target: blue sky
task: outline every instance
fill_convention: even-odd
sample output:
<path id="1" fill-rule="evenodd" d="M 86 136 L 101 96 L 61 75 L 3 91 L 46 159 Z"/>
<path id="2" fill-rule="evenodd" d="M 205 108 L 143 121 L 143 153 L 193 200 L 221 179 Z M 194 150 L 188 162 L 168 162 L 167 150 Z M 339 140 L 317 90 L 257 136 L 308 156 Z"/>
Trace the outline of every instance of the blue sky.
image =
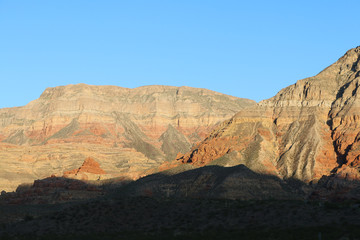
<path id="1" fill-rule="evenodd" d="M 22 106 L 39 97 L 45 88 L 68 84 L 83 83 L 98 85 L 114 85 L 132 88 L 144 85 L 161 85 L 188 86 L 206 88 L 231 95 L 252 99 L 259 101 L 273 96 L 281 89 L 303 78 L 313 76 L 338 59 L 349 49 L 360 45 L 359 17 L 360 1 L 307 0 L 299 1 L 275 1 L 208 0 L 154 1 L 127 0 L 0 0 L 0 107 Z"/>

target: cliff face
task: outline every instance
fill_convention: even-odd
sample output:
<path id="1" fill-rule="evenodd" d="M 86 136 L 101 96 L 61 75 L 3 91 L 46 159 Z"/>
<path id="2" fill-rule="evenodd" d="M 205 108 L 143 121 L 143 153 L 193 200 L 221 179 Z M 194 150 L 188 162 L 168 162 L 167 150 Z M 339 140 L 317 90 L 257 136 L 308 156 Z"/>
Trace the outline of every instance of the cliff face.
<path id="1" fill-rule="evenodd" d="M 360 74 L 360 46 L 350 50 L 335 63 L 315 76 L 301 80 L 295 84 L 283 89 L 274 97 L 263 101 L 252 107 L 242 110 L 215 130 L 203 141 L 186 154 L 178 157 L 179 161 L 200 166 L 206 165 L 215 160 L 214 164 L 229 166 L 244 164 L 254 171 L 278 176 L 282 178 L 295 178 L 306 182 L 319 179 L 324 175 L 337 174 L 341 177 L 351 176 L 353 178 L 359 178 L 360 156 L 360 100 L 359 96 Z"/>
<path id="2" fill-rule="evenodd" d="M 46 89 L 38 99 L 23 107 L 0 109 L 0 190 L 13 190 L 21 183 L 28 182 L 54 174 L 60 176 L 65 172 L 79 168 L 87 157 L 91 157 L 94 161 L 98 162 L 103 172 L 82 177 L 92 179 L 116 177 L 137 178 L 147 170 L 158 166 L 167 159 L 173 159 L 178 152 L 187 152 L 194 143 L 203 139 L 213 128 L 217 124 L 231 117 L 241 109 L 255 103 L 251 100 L 241 99 L 204 89 L 198 89 L 186 87 L 148 86 L 130 89 L 113 86 L 94 86 L 79 84 Z"/>

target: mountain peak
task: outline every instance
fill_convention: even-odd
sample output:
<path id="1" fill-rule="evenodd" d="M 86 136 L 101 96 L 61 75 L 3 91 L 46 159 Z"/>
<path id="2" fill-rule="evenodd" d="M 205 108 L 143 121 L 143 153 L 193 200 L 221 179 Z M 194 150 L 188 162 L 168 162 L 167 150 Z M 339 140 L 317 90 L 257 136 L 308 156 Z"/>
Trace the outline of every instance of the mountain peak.
<path id="1" fill-rule="evenodd" d="M 341 92 L 345 86 L 360 76 L 360 46 L 349 50 L 334 63 L 315 76 L 299 80 L 294 84 L 287 87 L 281 90 L 273 97 L 269 99 L 261 101 L 258 105 L 265 106 L 294 106 L 298 107 L 307 106 L 325 106 L 330 107 L 331 105 L 341 93 Z"/>
<path id="2" fill-rule="evenodd" d="M 360 46 L 348 51 L 336 62 L 315 76 L 300 80 L 294 84 L 281 90 L 272 98 L 262 101 L 255 106 L 241 110 L 234 118 L 223 124 L 201 143 L 194 147 L 192 151 L 179 158 L 183 162 L 199 165 L 207 164 L 213 160 L 222 161 L 229 159 L 242 163 L 257 172 L 274 174 L 282 178 L 296 178 L 306 182 L 319 178 L 324 175 L 329 175 L 346 166 L 350 168 L 360 176 L 360 133 L 359 129 L 360 121 L 360 73 Z"/>
<path id="3" fill-rule="evenodd" d="M 355 73 L 359 72 L 360 68 L 360 46 L 348 50 L 341 58 L 339 58 L 336 62 L 325 69 L 319 73 L 316 77 L 323 78 L 328 78 L 332 80 L 336 80 L 342 83 L 347 80 Z"/>

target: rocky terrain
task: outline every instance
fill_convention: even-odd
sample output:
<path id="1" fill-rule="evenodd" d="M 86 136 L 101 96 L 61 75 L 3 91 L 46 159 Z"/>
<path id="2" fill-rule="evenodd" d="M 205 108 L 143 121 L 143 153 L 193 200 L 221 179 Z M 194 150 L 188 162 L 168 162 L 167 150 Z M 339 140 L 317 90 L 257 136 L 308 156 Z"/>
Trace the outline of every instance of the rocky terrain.
<path id="1" fill-rule="evenodd" d="M 50 204 L 68 202 L 72 202 L 82 200 L 86 200 L 98 197 L 104 195 L 105 191 L 103 187 L 95 182 L 93 183 L 70 178 L 58 177 L 54 176 L 39 180 L 35 180 L 33 184 L 23 184 L 18 187 L 15 192 L 7 192 L 3 191 L 0 197 L 0 205 L 14 205 L 16 206 L 32 204 Z"/>
<path id="2" fill-rule="evenodd" d="M 315 183 L 324 176 L 331 176 L 329 180 L 334 178 L 349 181 L 359 180 L 360 154 L 360 123 L 359 118 L 360 94 L 360 46 L 350 50 L 336 62 L 315 76 L 301 80 L 290 86 L 281 90 L 277 95 L 256 105 L 241 111 L 212 132 L 204 141 L 193 147 L 191 151 L 178 157 L 178 161 L 196 166 L 204 166 L 210 163 L 214 163 L 225 166 L 245 165 L 255 172 L 277 176 L 282 179 L 297 179 L 307 183 Z"/>
<path id="3" fill-rule="evenodd" d="M 148 86 L 130 89 L 113 86 L 93 86 L 82 84 L 47 88 L 40 97 L 23 107 L 0 109 L 0 190 L 11 191 L 15 190 L 20 183 L 31 183 L 36 179 L 40 179 L 54 175 L 59 177 L 64 176 L 86 180 L 98 180 L 111 178 L 136 179 L 168 160 L 174 159 L 179 152 L 186 153 L 193 144 L 201 140 L 212 130 L 214 126 L 230 118 L 241 109 L 255 103 L 254 101 L 233 97 L 208 90 L 186 87 Z M 90 156 L 92 163 L 83 166 L 84 161 Z"/>

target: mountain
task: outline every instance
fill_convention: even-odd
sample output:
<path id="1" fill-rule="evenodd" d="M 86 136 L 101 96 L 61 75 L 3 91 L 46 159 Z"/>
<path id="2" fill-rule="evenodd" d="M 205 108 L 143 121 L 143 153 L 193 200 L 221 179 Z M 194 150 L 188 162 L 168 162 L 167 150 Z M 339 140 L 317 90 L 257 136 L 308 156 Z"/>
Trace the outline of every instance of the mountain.
<path id="1" fill-rule="evenodd" d="M 30 183 L 34 180 L 47 177 L 51 175 L 72 177 L 73 178 L 94 180 L 117 177 L 127 179 L 136 179 L 150 169 L 158 166 L 168 160 L 174 159 L 179 152 L 185 153 L 190 150 L 191 146 L 202 139 L 218 124 L 230 118 L 242 108 L 255 104 L 252 100 L 242 99 L 204 89 L 185 87 L 155 86 L 147 86 L 131 89 L 114 86 L 94 86 L 82 84 L 47 88 L 39 98 L 22 107 L 0 109 L 0 190 L 12 191 L 21 183 Z"/>
<path id="2" fill-rule="evenodd" d="M 350 50 L 335 63 L 315 76 L 301 80 L 295 84 L 283 89 L 274 97 L 256 104 L 246 101 L 247 108 L 243 108 L 243 101 L 227 96 L 223 108 L 218 105 L 217 115 L 213 110 L 214 102 L 219 103 L 213 95 L 205 101 L 198 97 L 195 103 L 182 105 L 188 112 L 179 119 L 177 100 L 173 104 L 169 99 L 177 95 L 179 88 L 173 88 L 163 104 L 155 103 L 162 108 L 149 115 L 147 101 L 140 103 L 128 94 L 122 101 L 113 96 L 114 106 L 123 110 L 111 110 L 112 105 L 93 93 L 86 95 L 97 100 L 88 105 L 88 99 L 74 98 L 75 103 L 81 102 L 85 107 L 65 107 L 68 100 L 77 88 L 81 94 L 86 89 L 93 91 L 101 87 L 78 85 L 66 87 L 64 100 L 56 105 L 59 110 L 41 103 L 42 97 L 31 104 L 39 109 L 51 109 L 50 114 L 41 115 L 41 119 L 54 119 L 42 125 L 24 118 L 36 113 L 32 110 L 19 117 L 7 121 L 3 113 L 3 139 L 0 145 L 7 150 L 0 153 L 9 156 L 19 150 L 30 159 L 34 151 L 56 154 L 61 150 L 69 155 L 63 155 L 58 159 L 39 159 L 27 162 L 28 166 L 37 166 L 38 162 L 61 164 L 60 175 L 34 181 L 33 185 L 20 185 L 15 192 L 2 192 L 0 198 L 0 238 L 11 239 L 45 239 L 56 236 L 61 239 L 118 238 L 122 236 L 127 239 L 178 238 L 207 238 L 220 237 L 252 239 L 290 239 L 295 237 L 299 239 L 341 239 L 359 235 L 360 163 L 359 93 L 360 47 Z M 217 125 L 216 117 L 226 118 L 223 109 L 238 101 L 241 109 L 232 117 Z M 82 181 L 71 178 L 92 179 L 116 176 L 115 170 L 122 180 L 120 184 L 112 179 L 105 181 Z M 192 104 L 210 107 L 189 114 Z M 11 167 L 21 170 L 21 161 L 9 161 Z M 129 156 L 128 168 L 121 170 L 125 160 L 117 156 Z M 193 99 L 205 90 L 187 89 L 198 93 L 185 100 Z M 59 101 L 59 94 L 49 99 L 50 105 Z M 165 114 L 163 106 L 176 106 Z M 204 140 L 194 143 L 212 129 Z M 146 99 L 151 99 L 152 94 L 140 94 Z M 191 146 L 191 150 L 184 154 L 178 153 Z M 36 126 L 48 126 L 36 132 Z M 141 175 L 145 175 L 133 182 L 130 177 L 136 178 Z M 141 153 L 146 162 L 137 158 Z M 160 87 L 164 93 L 170 87 Z M 67 124 L 59 125 L 64 117 Z M 134 112 L 136 107 L 142 108 L 140 112 Z M 73 164 L 78 154 L 80 159 Z M 1 175 L 7 167 L 3 165 Z M 126 150 L 132 154 L 125 155 Z M 131 92 L 139 89 L 126 90 Z M 176 160 L 170 160 L 176 155 Z"/>
<path id="3" fill-rule="evenodd" d="M 355 180 L 359 179 L 360 153 L 360 46 L 350 50 L 336 62 L 315 76 L 301 80 L 277 93 L 274 97 L 260 102 L 252 107 L 239 111 L 234 117 L 218 126 L 205 140 L 193 147 L 191 151 L 178 157 L 178 161 L 198 166 L 204 166 L 210 163 L 225 166 L 232 166 L 243 164 L 257 173 L 270 174 L 283 179 L 293 178 L 306 182 L 316 182 L 324 176 Z"/>

